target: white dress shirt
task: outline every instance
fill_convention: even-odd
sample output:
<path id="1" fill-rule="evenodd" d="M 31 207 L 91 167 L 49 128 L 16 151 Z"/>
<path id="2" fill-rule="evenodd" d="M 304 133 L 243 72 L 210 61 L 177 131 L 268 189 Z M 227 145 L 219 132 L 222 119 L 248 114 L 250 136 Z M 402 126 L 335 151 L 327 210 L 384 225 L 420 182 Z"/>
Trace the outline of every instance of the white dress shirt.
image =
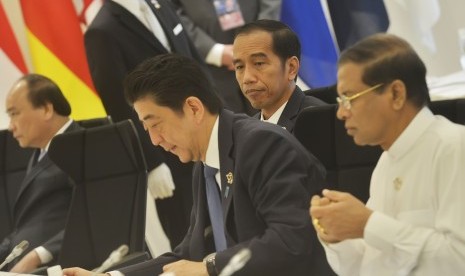
<path id="1" fill-rule="evenodd" d="M 366 206 L 374 211 L 365 226 L 363 239 L 355 239 L 325 246 L 328 261 L 338 275 L 419 275 L 423 276 L 452 275 L 464 275 L 465 269 L 465 127 L 452 123 L 441 116 L 434 116 L 429 109 L 423 108 L 388 150 L 383 153 L 372 175 L 370 190 L 370 198 Z"/>
<path id="2" fill-rule="evenodd" d="M 260 120 L 266 122 L 268 122 L 274 124 L 278 124 L 278 122 L 286 106 L 288 101 L 287 101 L 277 110 L 276 110 L 270 118 L 266 119 L 264 119 L 262 111 L 260 114 Z"/>
<path id="3" fill-rule="evenodd" d="M 206 153 L 205 162 L 208 166 L 218 169 L 218 171 L 215 176 L 216 181 L 219 186 L 220 192 L 221 190 L 221 181 L 219 152 L 218 135 L 218 131 L 219 117 L 218 115 L 215 122 L 211 133 L 210 136 L 209 142 Z"/>

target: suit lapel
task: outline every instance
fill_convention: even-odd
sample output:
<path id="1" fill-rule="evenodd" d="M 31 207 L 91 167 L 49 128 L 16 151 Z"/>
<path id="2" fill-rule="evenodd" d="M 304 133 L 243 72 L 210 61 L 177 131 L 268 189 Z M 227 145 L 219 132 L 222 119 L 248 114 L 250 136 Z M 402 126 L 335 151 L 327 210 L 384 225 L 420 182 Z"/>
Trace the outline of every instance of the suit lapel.
<path id="1" fill-rule="evenodd" d="M 301 106 L 305 99 L 305 96 L 298 86 L 296 86 L 278 121 L 278 125 L 282 126 L 290 132 L 292 133 L 293 131 L 294 121 L 298 114 Z"/>
<path id="2" fill-rule="evenodd" d="M 128 27 L 129 31 L 135 33 L 141 37 L 149 44 L 153 47 L 157 49 L 161 52 L 167 52 L 166 48 L 161 44 L 151 31 L 130 12 L 123 7 L 116 3 L 112 1 L 107 1 L 106 3 L 108 6 L 111 13 L 120 21 L 122 25 Z"/>
<path id="3" fill-rule="evenodd" d="M 50 166 L 54 164 L 46 153 L 43 158 L 35 164 L 35 160 L 40 153 L 40 149 L 35 149 L 33 153 L 28 165 L 27 172 L 25 177 L 21 183 L 21 186 L 19 190 L 14 204 L 16 205 L 19 200 L 21 196 L 27 188 L 39 174 L 45 170 Z M 72 122 L 65 131 L 66 132 L 76 130 L 81 128 L 76 122 Z"/>
<path id="4" fill-rule="evenodd" d="M 39 161 L 33 166 L 32 166 L 35 161 L 36 156 L 38 156 L 38 152 L 41 150 L 36 149 L 38 150 L 35 150 L 31 159 L 29 162 L 28 168 L 28 172 L 25 177 L 21 184 L 20 191 L 19 189 L 15 202 L 15 206 L 19 200 L 21 196 L 24 192 L 38 175 L 43 171 L 53 164 L 51 160 L 49 158 L 47 154 Z"/>
<path id="5" fill-rule="evenodd" d="M 233 121 L 233 113 L 226 110 L 223 110 L 220 115 L 219 120 L 219 124 L 218 129 L 219 135 L 218 139 L 219 143 L 220 159 L 220 166 L 221 182 L 222 190 L 221 190 L 223 210 L 224 217 L 224 221 L 226 221 L 227 216 L 232 199 L 235 182 L 234 175 L 235 171 L 234 170 L 233 145 L 233 131 L 232 127 Z"/>

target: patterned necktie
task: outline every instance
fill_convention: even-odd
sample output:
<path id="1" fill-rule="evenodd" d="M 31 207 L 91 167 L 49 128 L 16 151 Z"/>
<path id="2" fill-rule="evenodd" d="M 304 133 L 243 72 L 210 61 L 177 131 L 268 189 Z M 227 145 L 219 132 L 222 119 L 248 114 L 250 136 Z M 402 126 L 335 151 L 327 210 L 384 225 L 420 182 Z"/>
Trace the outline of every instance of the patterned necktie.
<path id="1" fill-rule="evenodd" d="M 206 192 L 208 204 L 209 214 L 214 236 L 215 246 L 217 252 L 225 250 L 227 248 L 223 222 L 223 213 L 221 199 L 219 192 L 218 184 L 215 179 L 215 176 L 218 171 L 217 169 L 204 165 L 204 173 L 206 185 Z"/>

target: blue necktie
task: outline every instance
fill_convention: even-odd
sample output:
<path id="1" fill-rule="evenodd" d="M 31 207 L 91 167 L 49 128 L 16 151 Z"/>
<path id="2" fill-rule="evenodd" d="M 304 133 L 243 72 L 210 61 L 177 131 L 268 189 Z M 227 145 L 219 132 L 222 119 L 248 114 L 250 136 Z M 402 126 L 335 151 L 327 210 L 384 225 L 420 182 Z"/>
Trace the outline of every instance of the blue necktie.
<path id="1" fill-rule="evenodd" d="M 209 214 L 214 236 L 215 246 L 217 252 L 225 250 L 227 248 L 223 222 L 223 215 L 221 199 L 217 182 L 216 181 L 215 176 L 218 171 L 217 169 L 204 165 L 204 173 L 206 185 L 206 192 L 208 204 Z"/>

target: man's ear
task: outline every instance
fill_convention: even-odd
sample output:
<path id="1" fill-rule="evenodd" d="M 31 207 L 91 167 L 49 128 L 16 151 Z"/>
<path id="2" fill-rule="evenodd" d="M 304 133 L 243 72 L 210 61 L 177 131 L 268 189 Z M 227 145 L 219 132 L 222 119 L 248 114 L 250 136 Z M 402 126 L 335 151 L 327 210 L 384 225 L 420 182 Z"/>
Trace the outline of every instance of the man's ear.
<path id="1" fill-rule="evenodd" d="M 393 107 L 395 110 L 399 110 L 403 108 L 407 100 L 407 92 L 406 87 L 403 81 L 399 80 L 394 80 L 391 84 L 392 103 Z"/>
<path id="2" fill-rule="evenodd" d="M 297 76 L 299 71 L 300 65 L 299 59 L 295 56 L 291 56 L 293 57 L 288 58 L 286 62 L 286 66 L 288 67 L 288 80 L 291 81 L 295 80 L 296 76 Z"/>
<path id="3" fill-rule="evenodd" d="M 40 107 L 43 111 L 46 119 L 48 119 L 52 118 L 55 111 L 54 112 L 54 107 L 52 103 L 47 102 L 47 103 Z"/>
<path id="4" fill-rule="evenodd" d="M 192 116 L 197 123 L 201 121 L 202 120 L 204 116 L 205 108 L 202 102 L 199 98 L 193 96 L 189 96 L 191 97 L 186 98 L 183 109 L 184 109 L 184 114 L 190 116 Z"/>

